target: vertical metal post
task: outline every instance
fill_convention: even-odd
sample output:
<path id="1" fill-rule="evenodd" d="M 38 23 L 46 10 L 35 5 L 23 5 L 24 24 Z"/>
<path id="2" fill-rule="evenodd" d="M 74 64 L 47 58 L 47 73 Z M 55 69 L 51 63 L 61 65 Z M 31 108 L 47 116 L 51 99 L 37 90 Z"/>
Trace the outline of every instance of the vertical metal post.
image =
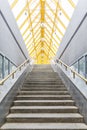
<path id="1" fill-rule="evenodd" d="M 10 74 L 10 60 L 8 60 L 8 74 Z"/>
<path id="2" fill-rule="evenodd" d="M 6 57 L 2 56 L 2 78 L 6 77 L 5 76 L 5 58 Z"/>
<path id="3" fill-rule="evenodd" d="M 12 75 L 12 79 L 14 79 L 14 72 Z"/>
<path id="4" fill-rule="evenodd" d="M 75 72 L 73 72 L 73 77 L 75 80 Z"/>

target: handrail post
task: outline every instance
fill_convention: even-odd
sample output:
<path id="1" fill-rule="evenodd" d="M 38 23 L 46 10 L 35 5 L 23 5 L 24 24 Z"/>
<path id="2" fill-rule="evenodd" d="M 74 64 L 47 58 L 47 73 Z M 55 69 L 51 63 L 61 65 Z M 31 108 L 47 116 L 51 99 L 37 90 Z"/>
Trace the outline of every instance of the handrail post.
<path id="1" fill-rule="evenodd" d="M 65 66 L 65 70 L 67 71 L 67 66 Z"/>
<path id="2" fill-rule="evenodd" d="M 60 63 L 62 67 L 62 63 L 60 61 Z"/>
<path id="3" fill-rule="evenodd" d="M 21 71 L 21 67 L 20 66 L 19 71 Z"/>
<path id="4" fill-rule="evenodd" d="M 75 72 L 71 72 L 73 73 L 73 77 L 75 80 Z"/>
<path id="5" fill-rule="evenodd" d="M 24 67 L 26 64 L 27 63 L 24 63 Z"/>
<path id="6" fill-rule="evenodd" d="M 59 64 L 62 66 L 63 65 L 64 66 L 66 71 L 69 70 L 70 70 L 72 74 L 74 79 L 75 79 L 76 75 L 77 76 L 83 80 L 86 84 L 87 86 L 87 78 L 85 78 L 81 75 L 72 69 L 66 64 L 64 63 L 60 60 L 58 60 Z"/>
<path id="7" fill-rule="evenodd" d="M 4 83 L 5 82 L 1 82 L 0 85 L 3 85 Z"/>
<path id="8" fill-rule="evenodd" d="M 12 79 L 14 79 L 15 72 L 16 73 L 19 69 L 21 72 L 22 67 L 26 65 L 28 62 L 29 64 L 29 59 L 27 60 L 23 63 L 15 70 L 10 74 L 2 80 L 0 81 L 0 85 L 3 85 L 6 80 L 12 76 Z"/>
<path id="9" fill-rule="evenodd" d="M 85 81 L 85 82 L 87 86 L 87 81 Z"/>
<path id="10" fill-rule="evenodd" d="M 12 75 L 12 79 L 14 79 L 14 72 Z"/>

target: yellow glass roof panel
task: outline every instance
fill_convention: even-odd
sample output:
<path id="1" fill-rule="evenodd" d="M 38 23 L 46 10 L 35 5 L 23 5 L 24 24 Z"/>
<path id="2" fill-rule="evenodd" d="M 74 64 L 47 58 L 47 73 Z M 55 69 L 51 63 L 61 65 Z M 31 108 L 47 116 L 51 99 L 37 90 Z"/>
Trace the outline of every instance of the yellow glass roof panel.
<path id="1" fill-rule="evenodd" d="M 61 41 L 65 33 L 67 27 L 72 16 L 74 10 L 78 1 L 79 0 L 8 0 L 9 3 L 11 7 L 13 13 L 16 20 L 21 33 L 25 42 L 26 47 L 31 57 L 33 57 L 35 61 L 36 64 L 41 63 L 45 64 L 50 62 L 50 59 L 54 57 L 60 44 L 61 44 Z"/>

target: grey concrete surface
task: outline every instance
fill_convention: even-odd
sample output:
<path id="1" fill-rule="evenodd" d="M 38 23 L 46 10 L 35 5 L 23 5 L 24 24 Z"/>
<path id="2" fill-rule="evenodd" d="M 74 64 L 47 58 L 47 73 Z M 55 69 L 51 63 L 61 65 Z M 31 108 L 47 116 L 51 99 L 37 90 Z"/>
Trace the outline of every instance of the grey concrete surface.
<path id="1" fill-rule="evenodd" d="M 85 95 L 83 94 L 82 93 L 80 89 L 79 91 L 79 87 L 78 85 L 78 89 L 72 81 L 71 81 L 69 77 L 67 77 L 65 73 L 58 67 L 57 66 L 57 70 L 56 70 L 58 74 L 58 76 L 59 74 L 62 80 L 65 85 L 65 86 L 71 95 L 76 104 L 76 105 L 79 109 L 79 111 L 84 117 L 84 119 L 87 125 L 87 99 Z"/>
<path id="2" fill-rule="evenodd" d="M 87 26 L 87 0 L 79 0 L 76 8 L 69 25 L 67 29 L 64 37 L 63 38 L 57 53 L 56 57 L 59 58 L 68 65 L 71 65 L 73 63 L 80 57 L 84 54 L 87 53 L 87 38 L 86 33 L 87 35 L 87 28 L 86 30 Z"/>
<path id="3" fill-rule="evenodd" d="M 29 129 L 34 130 L 58 130 L 82 130 L 87 129 L 87 125 L 84 123 L 83 116 L 79 113 L 78 109 L 75 105 L 74 99 L 73 101 L 72 98 L 69 93 L 65 94 L 65 86 L 64 85 L 62 81 L 60 85 L 60 83 L 61 80 L 57 73 L 56 73 L 51 70 L 52 69 L 49 65 L 46 70 L 46 66 L 42 67 L 43 69 L 41 73 L 41 70 L 38 65 L 38 67 L 35 67 L 31 73 L 27 76 L 25 81 L 21 89 L 16 96 L 12 106 L 9 113 L 6 117 L 6 122 L 1 128 L 1 130 L 13 129 L 14 130 L 21 130 L 19 129 L 25 130 Z M 36 88 L 40 89 L 38 94 L 38 90 L 31 90 L 31 94 L 29 93 L 31 88 Z M 53 79 L 55 81 L 53 85 L 49 82 Z M 59 89 L 61 90 L 61 88 L 64 89 L 63 92 L 64 92 L 62 95 L 61 91 L 59 91 L 57 90 Z M 49 90 L 50 94 L 49 94 L 47 90 L 47 94 L 48 93 L 46 96 L 46 89 Z M 30 81 L 30 77 L 32 77 L 33 81 L 34 82 Z M 55 89 L 54 90 L 54 91 L 50 91 L 51 88 Z M 49 80 L 45 81 L 46 77 Z M 45 94 L 43 95 L 42 96 L 42 92 Z M 42 91 L 40 91 L 41 89 L 41 87 L 43 91 Z M 43 82 L 41 82 L 42 80 L 43 77 Z M 56 82 L 57 79 L 59 82 Z M 24 92 L 23 89 L 26 89 Z M 57 96 L 56 93 L 56 92 L 58 92 Z M 55 82 L 56 84 L 56 86 L 55 87 Z M 26 127 L 23 126 L 27 125 L 26 126 Z M 44 73 L 45 70 L 45 75 Z M 34 80 L 33 78 L 34 75 Z M 23 91 L 23 96 L 22 94 Z M 36 80 L 35 78 L 36 76 Z M 79 124 L 80 122 L 80 126 Z"/>
<path id="4" fill-rule="evenodd" d="M 21 35 L 19 30 L 15 19 L 12 12 L 8 2 L 7 0 L 1 0 L 0 3 L 0 53 L 1 53 L 12 61 L 14 64 L 19 65 L 22 63 L 23 63 L 24 60 L 27 60 L 25 59 L 30 57 L 29 56 L 23 40 L 22 35 Z"/>
<path id="5" fill-rule="evenodd" d="M 7 116 L 9 112 L 9 109 L 13 103 L 11 102 L 15 99 L 14 98 L 17 94 L 17 93 L 20 89 L 21 88 L 25 78 L 27 74 L 30 70 L 30 69 L 29 65 L 26 70 L 25 68 L 25 71 L 23 73 L 18 79 L 10 90 L 0 103 L 0 127 L 5 121 L 6 114 Z"/>

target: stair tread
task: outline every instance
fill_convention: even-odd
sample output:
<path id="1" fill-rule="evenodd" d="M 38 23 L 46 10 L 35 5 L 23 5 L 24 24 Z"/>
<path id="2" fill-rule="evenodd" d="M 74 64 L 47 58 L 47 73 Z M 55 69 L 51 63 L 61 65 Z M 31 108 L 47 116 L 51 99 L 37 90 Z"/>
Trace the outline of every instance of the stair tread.
<path id="1" fill-rule="evenodd" d="M 56 129 L 54 130 L 75 130 L 73 129 L 77 130 L 81 130 L 79 129 L 83 130 L 87 130 L 87 125 L 86 125 L 83 123 L 5 123 L 1 128 L 2 130 L 5 129 L 10 129 L 8 130 L 13 129 L 11 130 L 16 129 L 20 129 L 18 130 L 27 129 L 25 130 L 29 129 L 36 130 L 34 129 L 38 130 L 36 129 L 41 130 L 41 129 L 48 130 L 46 129 L 50 130 L 52 129 L 52 130 Z"/>
<path id="2" fill-rule="evenodd" d="M 19 95 L 16 97 L 72 97 L 69 95 Z"/>
<path id="3" fill-rule="evenodd" d="M 83 118 L 83 116 L 78 113 L 67 113 L 69 114 L 65 113 L 50 113 L 52 114 L 46 113 L 26 113 L 28 114 L 24 113 L 20 114 L 22 113 L 13 113 L 15 114 L 10 114 L 6 117 L 9 118 Z"/>
<path id="4" fill-rule="evenodd" d="M 75 102 L 72 100 L 16 100 L 13 102 L 55 102 L 53 103 L 58 102 Z"/>
<path id="5" fill-rule="evenodd" d="M 35 65 L 35 67 L 33 70 L 26 78 L 22 88 L 21 91 L 18 92 L 18 94 L 13 102 L 14 103 L 12 107 L 10 108 L 10 112 L 7 116 L 6 121 L 7 121 L 0 129 L 3 130 L 87 130 L 87 126 L 84 122 L 83 117 L 78 111 L 78 107 L 74 105 L 76 104 L 75 103 L 62 81 L 56 72 L 54 72 L 50 65 L 42 65 L 44 66 L 39 65 Z"/>
<path id="6" fill-rule="evenodd" d="M 33 93 L 55 93 L 53 92 L 57 93 L 64 92 L 65 93 L 69 91 L 52 91 L 48 90 L 50 91 L 32 91 L 34 92 L 30 91 L 20 91 L 20 93 L 27 92 L 25 93 L 30 93 L 28 92 Z"/>
<path id="7" fill-rule="evenodd" d="M 12 109 L 79 109 L 75 106 L 14 106 L 12 107 L 10 108 Z"/>

